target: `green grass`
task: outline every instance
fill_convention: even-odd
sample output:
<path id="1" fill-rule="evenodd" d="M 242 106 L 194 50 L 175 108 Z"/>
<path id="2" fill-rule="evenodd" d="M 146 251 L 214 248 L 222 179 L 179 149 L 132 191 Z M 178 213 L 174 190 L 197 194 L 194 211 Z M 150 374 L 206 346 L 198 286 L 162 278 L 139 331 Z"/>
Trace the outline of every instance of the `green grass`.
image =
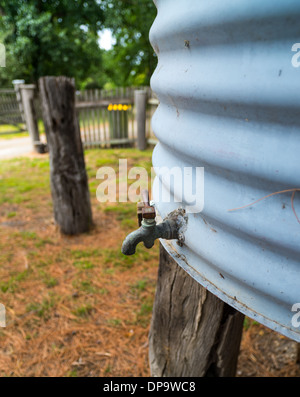
<path id="1" fill-rule="evenodd" d="M 29 136 L 28 132 L 10 132 L 8 133 L 0 133 L 0 140 L 10 140 L 18 138 L 22 138 L 29 137 Z M 8 131 L 10 130 L 5 130 Z"/>
<path id="2" fill-rule="evenodd" d="M 246 332 L 251 326 L 253 326 L 260 324 L 258 322 L 247 317 L 244 318 L 243 327 Z"/>
<path id="3" fill-rule="evenodd" d="M 78 376 L 77 372 L 78 373 L 77 369 L 72 369 L 72 370 L 68 372 L 67 377 L 78 377 Z"/>
<path id="4" fill-rule="evenodd" d="M 56 286 L 57 284 L 58 286 L 58 280 L 56 278 L 52 277 L 48 278 L 45 278 L 44 280 L 44 284 L 45 284 L 47 288 L 52 288 Z"/>
<path id="5" fill-rule="evenodd" d="M 11 276 L 8 281 L 1 281 L 0 284 L 0 291 L 4 293 L 10 292 L 12 293 L 16 291 L 19 287 L 19 283 L 24 280 L 31 274 L 31 270 L 27 269 L 23 271 L 18 273 L 18 274 Z"/>
<path id="6" fill-rule="evenodd" d="M 124 270 L 132 268 L 137 262 L 137 257 L 133 256 L 126 256 L 122 254 L 119 248 L 117 249 L 106 249 L 104 252 L 104 263 L 110 265 L 114 267 L 117 267 Z"/>
<path id="7" fill-rule="evenodd" d="M 104 288 L 100 288 L 96 287 L 92 281 L 88 280 L 81 280 L 75 279 L 72 283 L 73 287 L 77 290 L 84 292 L 86 294 L 94 294 L 105 295 L 109 293 L 108 289 Z"/>
<path id="8" fill-rule="evenodd" d="M 26 248 L 32 244 L 33 243 L 38 248 L 44 245 L 44 244 L 40 242 L 44 241 L 38 237 L 37 233 L 29 230 L 22 230 L 24 231 L 17 232 L 13 232 L 12 234 L 14 238 L 16 243 L 20 245 L 21 247 Z M 35 255 L 34 252 L 35 251 L 31 251 L 27 254 L 31 256 L 31 257 Z"/>
<path id="9" fill-rule="evenodd" d="M 50 194 L 49 165 L 49 161 L 39 159 L 17 158 L 16 159 L 2 160 L 0 164 L 0 205 L 5 203 L 10 204 L 17 204 L 35 202 L 36 198 Z"/>
<path id="10" fill-rule="evenodd" d="M 95 293 L 97 290 L 93 285 L 91 281 L 85 280 L 86 281 L 81 281 L 80 284 L 79 289 L 85 292 L 90 293 Z"/>
<path id="11" fill-rule="evenodd" d="M 81 270 L 93 269 L 95 265 L 90 261 L 86 260 L 76 260 L 78 261 L 74 261 L 73 263 L 75 267 Z"/>
<path id="12" fill-rule="evenodd" d="M 20 123 L 16 126 L 9 124 L 0 124 L 0 139 L 8 140 L 18 138 L 24 137 L 28 137 L 29 135 L 28 131 L 25 130 L 26 128 L 25 124 Z M 42 120 L 38 120 L 38 125 L 39 133 L 41 134 L 45 134 L 45 130 L 43 121 Z M 24 130 L 20 132 L 20 128 Z"/>
<path id="13" fill-rule="evenodd" d="M 0 139 L 4 139 L 7 140 L 22 137 L 28 137 L 29 135 L 27 131 L 25 131 L 19 132 L 20 128 L 24 129 L 26 127 L 22 124 L 18 124 L 18 126 L 11 125 L 7 124 L 0 124 Z"/>
<path id="14" fill-rule="evenodd" d="M 28 240 L 36 240 L 37 238 L 37 234 L 35 232 L 29 231 L 21 231 L 20 233 L 19 231 L 19 235 L 23 238 L 21 239 Z"/>
<path id="15" fill-rule="evenodd" d="M 115 205 L 108 205 L 104 208 L 104 212 L 107 213 L 111 214 L 115 214 L 117 220 L 121 222 L 121 225 L 124 230 L 133 230 L 137 228 L 138 227 L 137 210 L 137 204 L 135 203 L 131 203 L 127 202 L 129 203 L 118 203 Z"/>
<path id="16" fill-rule="evenodd" d="M 40 247 L 44 247 L 46 245 L 52 245 L 54 244 L 52 240 L 48 238 L 39 238 L 37 242 L 35 243 L 35 247 L 40 248 Z"/>
<path id="17" fill-rule="evenodd" d="M 73 314 L 78 317 L 84 318 L 88 317 L 91 313 L 93 308 L 92 307 L 90 304 L 86 304 L 78 307 L 74 310 L 73 309 Z"/>
<path id="18" fill-rule="evenodd" d="M 148 326 L 149 322 L 149 316 L 151 315 L 153 306 L 153 300 L 152 295 L 151 297 L 147 297 L 143 299 L 141 304 L 140 308 L 136 314 L 136 319 L 133 324 L 137 324 L 144 328 Z"/>
<path id="19" fill-rule="evenodd" d="M 8 212 L 6 216 L 8 217 L 6 218 L 11 218 L 15 217 L 17 213 L 14 211 L 10 211 L 12 212 Z"/>
<path id="20" fill-rule="evenodd" d="M 135 292 L 141 292 L 145 291 L 146 287 L 147 287 L 148 281 L 147 279 L 141 279 L 143 280 L 138 280 L 137 282 L 132 285 L 131 286 L 132 291 Z"/>
<path id="21" fill-rule="evenodd" d="M 26 311 L 29 312 L 34 312 L 37 316 L 46 320 L 51 316 L 51 310 L 54 306 L 55 304 L 55 300 L 53 296 L 43 298 L 42 302 L 33 302 L 27 305 L 26 307 Z"/>
<path id="22" fill-rule="evenodd" d="M 108 325 L 112 326 L 113 327 L 118 327 L 122 324 L 122 320 L 121 320 L 117 318 L 109 318 L 107 321 Z"/>
<path id="23" fill-rule="evenodd" d="M 95 249 L 91 249 L 87 248 L 88 249 L 78 250 L 72 250 L 71 253 L 72 257 L 76 259 L 88 258 L 100 256 L 101 254 L 100 250 Z"/>
<path id="24" fill-rule="evenodd" d="M 42 193 L 49 195 L 50 191 L 49 168 L 49 160 L 42 158 L 28 159 L 30 158 L 17 158 L 8 160 L 1 161 L 0 168 L 0 204 L 5 203 L 21 203 L 34 201 L 33 195 L 37 195 Z M 94 195 L 97 187 L 101 181 L 96 179 L 97 169 L 103 166 L 111 166 L 118 172 L 118 160 L 121 158 L 129 158 L 128 167 L 139 165 L 145 167 L 149 172 L 151 167 L 150 151 L 140 152 L 135 149 L 112 149 L 98 150 L 87 150 L 85 154 L 87 161 L 87 170 L 89 178 L 89 185 Z M 114 210 L 112 205 L 107 211 L 116 211 L 117 215 L 124 220 L 128 219 L 135 211 L 135 203 L 120 203 L 119 209 Z M 128 185 L 134 182 L 129 180 Z"/>

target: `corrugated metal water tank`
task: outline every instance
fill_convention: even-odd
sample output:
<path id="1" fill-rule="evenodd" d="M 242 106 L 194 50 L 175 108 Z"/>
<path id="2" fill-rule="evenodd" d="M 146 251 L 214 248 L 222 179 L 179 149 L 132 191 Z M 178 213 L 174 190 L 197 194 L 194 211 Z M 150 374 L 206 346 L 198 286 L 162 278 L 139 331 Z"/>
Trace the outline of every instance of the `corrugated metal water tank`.
<path id="1" fill-rule="evenodd" d="M 158 13 L 150 32 L 150 41 L 158 56 L 158 64 L 151 81 L 152 88 L 159 98 L 160 104 L 152 119 L 153 130 L 159 141 L 153 153 L 153 167 L 204 167 L 204 206 L 201 212 L 188 213 L 188 223 L 185 235 L 185 244 L 181 247 L 174 242 L 161 241 L 172 256 L 191 276 L 217 296 L 250 317 L 295 340 L 300 341 L 300 320 L 297 311 L 300 307 L 300 224 L 296 217 L 300 212 L 300 192 L 292 189 L 300 189 L 300 69 L 292 60 L 296 53 L 292 51 L 293 44 L 300 41 L 300 2 L 296 0 L 197 0 L 155 0 Z M 160 189 L 168 189 L 159 171 L 153 187 L 153 196 L 159 213 L 163 217 L 178 207 L 179 203 L 161 201 Z M 265 196 L 269 196 L 250 206 L 233 211 L 228 210 L 245 206 Z M 180 206 L 187 207 L 184 199 Z M 273 194 L 285 190 L 289 192 Z"/>

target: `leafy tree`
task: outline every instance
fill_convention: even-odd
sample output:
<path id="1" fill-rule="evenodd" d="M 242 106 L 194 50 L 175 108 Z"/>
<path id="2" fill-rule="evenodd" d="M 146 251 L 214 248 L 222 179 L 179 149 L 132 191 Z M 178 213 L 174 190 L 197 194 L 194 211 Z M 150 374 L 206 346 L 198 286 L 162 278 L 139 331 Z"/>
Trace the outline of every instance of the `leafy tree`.
<path id="1" fill-rule="evenodd" d="M 156 15 L 156 9 L 152 0 L 102 0 L 100 7 L 105 13 L 106 18 L 105 27 L 111 29 L 116 40 L 116 43 L 111 50 L 104 55 L 104 65 L 107 76 L 118 86 L 135 85 L 149 85 L 151 76 L 156 66 L 157 61 L 156 56 L 149 42 L 149 31 Z"/>
<path id="2" fill-rule="evenodd" d="M 149 42 L 149 31 L 156 14 L 156 10 L 152 0 L 8 0 L 0 0 L 0 41 L 6 45 L 6 68 L 0 68 L 0 86 L 9 86 L 13 79 L 25 79 L 26 83 L 36 82 L 40 76 L 49 75 L 63 75 L 74 77 L 79 88 L 86 87 L 101 87 L 108 82 L 116 86 L 135 85 L 148 85 L 152 74 L 156 66 L 156 56 Z M 117 42 L 110 51 L 100 50 L 98 43 L 98 32 L 105 28 L 110 28 Z"/>
<path id="3" fill-rule="evenodd" d="M 83 82 L 86 78 L 99 80 L 99 71 L 101 67 L 101 52 L 98 45 L 98 36 L 97 32 L 103 28 L 104 13 L 99 4 L 99 0 L 42 0 L 38 1 L 32 0 L 0 0 L 0 39 L 6 46 L 7 59 L 6 68 L 0 68 L 0 85 L 10 84 L 12 78 L 23 78 L 28 82 L 36 82 L 40 76 L 49 75 L 63 75 L 74 77 L 77 82 Z"/>

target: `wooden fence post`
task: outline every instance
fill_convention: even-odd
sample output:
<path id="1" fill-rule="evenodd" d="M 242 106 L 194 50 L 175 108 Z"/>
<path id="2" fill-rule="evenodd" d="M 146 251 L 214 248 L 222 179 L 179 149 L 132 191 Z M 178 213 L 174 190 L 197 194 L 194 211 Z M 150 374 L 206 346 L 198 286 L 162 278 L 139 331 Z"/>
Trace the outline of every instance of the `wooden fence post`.
<path id="1" fill-rule="evenodd" d="M 49 151 L 50 164 L 51 187 L 54 209 L 54 217 L 62 233 L 70 235 L 77 234 L 89 231 L 92 225 L 92 215 L 86 170 L 78 120 L 76 116 L 75 103 L 75 87 L 74 80 L 66 77 L 47 77 L 40 78 L 39 85 L 42 104 L 43 116 Z"/>
<path id="2" fill-rule="evenodd" d="M 188 275 L 171 257 L 161 245 L 160 250 L 160 262 L 157 288 L 149 337 L 149 356 L 151 375 L 161 377 L 224 377 L 235 376 L 243 325 L 244 315 L 234 309 L 209 292 Z"/>
<path id="3" fill-rule="evenodd" d="M 17 80 L 13 80 L 12 83 L 13 84 L 16 95 L 16 97 L 21 115 L 21 117 L 24 123 L 26 123 L 26 120 L 25 120 L 23 107 L 21 94 L 20 89 L 20 85 L 21 85 L 25 84 L 25 80 L 19 79 Z"/>
<path id="4" fill-rule="evenodd" d="M 36 114 L 33 101 L 34 101 L 34 97 L 36 92 L 36 86 L 33 84 L 19 84 L 19 88 L 21 95 L 23 110 L 27 129 L 31 138 L 33 149 L 36 151 L 40 151 L 41 146 L 39 131 L 38 127 Z"/>
<path id="5" fill-rule="evenodd" d="M 143 90 L 135 90 L 134 95 L 134 99 L 136 115 L 137 133 L 137 146 L 139 150 L 145 150 L 147 146 L 146 131 L 146 116 L 147 96 L 147 92 Z"/>

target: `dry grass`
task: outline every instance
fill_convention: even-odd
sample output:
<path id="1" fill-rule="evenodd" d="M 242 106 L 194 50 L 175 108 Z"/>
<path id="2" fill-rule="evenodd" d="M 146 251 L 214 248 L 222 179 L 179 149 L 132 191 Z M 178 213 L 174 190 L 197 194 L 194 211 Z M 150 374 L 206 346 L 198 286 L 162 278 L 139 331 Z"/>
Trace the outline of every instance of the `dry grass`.
<path id="1" fill-rule="evenodd" d="M 149 171 L 151 164 L 151 151 L 141 152 L 129 149 L 87 151 L 86 157 L 95 226 L 91 232 L 80 236 L 67 237 L 60 234 L 53 222 L 51 197 L 49 187 L 49 167 L 47 155 L 4 161 L 0 165 L 0 300 L 7 308 L 7 328 L 0 328 L 0 376 L 55 376 L 59 377 L 74 376 L 149 376 L 148 355 L 148 335 L 156 283 L 158 260 L 158 242 L 151 251 L 139 246 L 136 256 L 124 257 L 119 250 L 127 233 L 136 227 L 135 204 L 99 204 L 95 197 L 97 185 L 96 172 L 101 165 L 110 165 L 117 169 L 119 158 L 129 158 L 129 165 L 145 166 Z M 295 344 L 251 321 L 244 331 L 238 370 L 239 376 L 299 376 L 299 368 L 295 363 Z"/>
<path id="2" fill-rule="evenodd" d="M 68 237 L 61 235 L 53 223 L 51 202 L 48 184 L 48 160 L 44 158 L 15 160 L 3 163 L 1 168 L 2 188 L 2 200 L 0 226 L 0 300 L 7 308 L 7 327 L 1 329 L 0 376 L 148 376 L 147 340 L 156 280 L 158 257 L 158 245 L 150 251 L 139 248 L 135 257 L 124 257 L 120 251 L 122 241 L 131 228 L 136 226 L 135 204 L 121 204 L 117 206 L 99 204 L 95 198 L 95 189 L 99 181 L 95 180 L 97 167 L 103 164 L 117 166 L 117 158 L 124 156 L 121 150 L 113 153 L 96 151 L 86 154 L 95 226 L 91 232 L 77 237 Z M 150 165 L 150 153 L 141 154 L 134 151 L 125 151 L 132 163 Z"/>
<path id="3" fill-rule="evenodd" d="M 246 318 L 245 321 L 237 372 L 237 376 L 258 377 L 300 377 L 300 363 L 297 363 L 298 347 L 299 344 L 271 330 L 256 322 Z"/>

